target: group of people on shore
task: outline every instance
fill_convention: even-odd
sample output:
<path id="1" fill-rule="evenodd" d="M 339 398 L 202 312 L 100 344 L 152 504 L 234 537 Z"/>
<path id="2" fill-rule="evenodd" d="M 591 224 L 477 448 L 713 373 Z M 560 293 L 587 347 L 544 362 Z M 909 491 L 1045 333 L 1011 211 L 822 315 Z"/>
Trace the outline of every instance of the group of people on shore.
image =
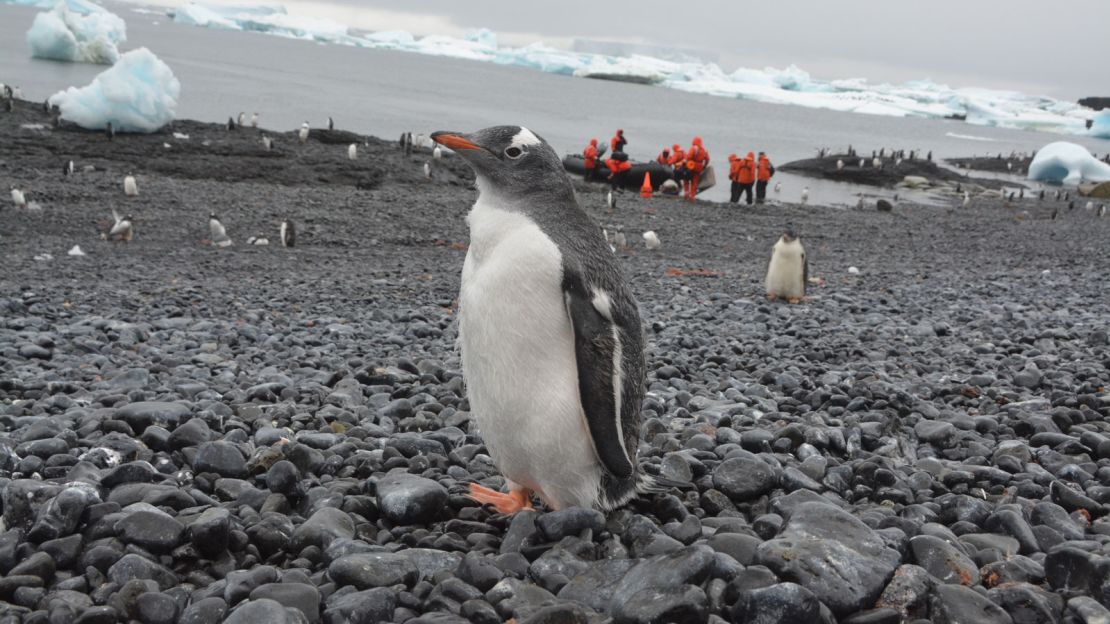
<path id="1" fill-rule="evenodd" d="M 622 129 L 617 129 L 608 146 L 600 146 L 596 138 L 592 139 L 583 151 L 586 180 L 607 179 L 614 190 L 625 185 L 628 173 L 632 166 L 625 151 L 628 142 Z M 692 201 L 696 198 L 703 173 L 709 165 L 710 155 L 700 137 L 695 136 L 689 149 L 683 150 L 680 144 L 676 143 L 669 148 L 664 148 L 656 158 L 656 162 L 672 168 L 673 179 L 679 186 L 685 199 Z M 762 150 L 757 157 L 750 151 L 744 159 L 733 154 L 729 155 L 729 178 L 731 182 L 730 202 L 738 203 L 742 194 L 746 194 L 746 204 L 753 204 L 753 186 L 755 191 L 755 202 L 761 203 L 765 200 L 767 184 L 776 171 L 766 155 Z M 609 153 L 608 158 L 604 158 L 607 149 Z"/>
<path id="2" fill-rule="evenodd" d="M 749 152 L 742 159 L 735 154 L 729 154 L 730 203 L 739 203 L 741 195 L 746 195 L 746 205 L 751 205 L 753 201 L 753 185 L 755 189 L 755 203 L 761 203 L 765 202 L 767 184 L 776 171 L 765 153 L 760 151 L 757 159 L 753 152 Z"/>

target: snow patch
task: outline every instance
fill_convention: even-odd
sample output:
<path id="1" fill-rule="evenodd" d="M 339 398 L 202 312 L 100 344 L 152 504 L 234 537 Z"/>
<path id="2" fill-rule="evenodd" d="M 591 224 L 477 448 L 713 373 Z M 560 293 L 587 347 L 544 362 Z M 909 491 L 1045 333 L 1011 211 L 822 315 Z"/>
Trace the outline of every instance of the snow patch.
<path id="1" fill-rule="evenodd" d="M 1071 185 L 1076 185 L 1082 181 L 1102 182 L 1110 180 L 1110 165 L 1099 161 L 1084 147 L 1070 142 L 1055 142 L 1042 147 L 1036 154 L 1028 169 L 1028 179 L 1035 181 L 1060 182 Z"/>
<path id="2" fill-rule="evenodd" d="M 128 132 L 154 132 L 174 119 L 174 113 L 180 93 L 180 84 L 169 67 L 146 48 L 140 48 L 123 54 L 115 65 L 96 76 L 91 84 L 80 88 L 72 87 L 51 96 L 49 102 L 61 109 L 61 118 L 88 129 L 101 129 L 111 122 L 116 130 Z"/>
<path id="3" fill-rule="evenodd" d="M 49 11 L 37 14 L 26 36 L 33 57 L 61 61 L 112 64 L 119 59 L 118 45 L 126 41 L 126 24 L 120 17 L 96 5 L 82 3 L 78 5 L 84 11 L 72 10 L 66 0 L 61 0 Z"/>

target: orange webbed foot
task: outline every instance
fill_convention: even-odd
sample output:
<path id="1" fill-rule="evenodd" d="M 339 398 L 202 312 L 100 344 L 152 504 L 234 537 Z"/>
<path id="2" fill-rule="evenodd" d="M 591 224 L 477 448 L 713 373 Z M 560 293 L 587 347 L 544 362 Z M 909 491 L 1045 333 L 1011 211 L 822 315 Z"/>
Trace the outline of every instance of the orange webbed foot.
<path id="1" fill-rule="evenodd" d="M 524 489 L 503 493 L 488 488 L 472 482 L 469 486 L 469 498 L 484 505 L 492 505 L 499 513 L 512 514 L 524 510 L 533 510 L 530 498 L 530 492 Z"/>
<path id="2" fill-rule="evenodd" d="M 787 300 L 789 304 L 798 304 L 802 302 L 802 298 L 800 297 L 791 297 L 787 299 Z"/>
<path id="3" fill-rule="evenodd" d="M 766 296 L 768 301 L 774 301 L 777 297 L 776 293 L 772 293 L 768 292 Z"/>

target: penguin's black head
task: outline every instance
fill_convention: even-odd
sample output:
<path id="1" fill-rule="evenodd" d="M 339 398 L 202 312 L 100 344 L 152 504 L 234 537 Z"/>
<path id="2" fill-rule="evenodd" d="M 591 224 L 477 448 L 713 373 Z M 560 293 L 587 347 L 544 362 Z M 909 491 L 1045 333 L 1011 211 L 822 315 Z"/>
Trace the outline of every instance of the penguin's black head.
<path id="1" fill-rule="evenodd" d="M 218 219 L 217 215 L 213 212 L 210 212 L 210 216 L 209 214 L 210 219 L 214 220 L 218 220 Z"/>
<path id="2" fill-rule="evenodd" d="M 549 191 L 557 189 L 562 192 L 571 192 L 570 186 L 559 157 L 543 139 L 525 127 L 519 126 L 495 126 L 467 134 L 443 131 L 431 134 L 432 140 L 455 151 L 476 173 L 480 189 L 499 195 L 522 195 L 537 191 Z"/>
<path id="3" fill-rule="evenodd" d="M 797 238 L 796 232 L 791 224 L 787 224 L 782 234 L 782 237 L 785 242 L 791 242 Z"/>

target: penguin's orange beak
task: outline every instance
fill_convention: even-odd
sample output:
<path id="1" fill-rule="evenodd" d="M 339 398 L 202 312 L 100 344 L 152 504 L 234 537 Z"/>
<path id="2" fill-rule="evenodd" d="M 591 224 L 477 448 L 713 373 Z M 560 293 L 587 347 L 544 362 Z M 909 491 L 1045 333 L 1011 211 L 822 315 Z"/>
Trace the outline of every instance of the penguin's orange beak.
<path id="1" fill-rule="evenodd" d="M 437 143 L 456 151 L 461 150 L 473 150 L 482 149 L 481 147 L 458 133 L 445 131 L 440 131 L 432 134 L 431 139 Z"/>

